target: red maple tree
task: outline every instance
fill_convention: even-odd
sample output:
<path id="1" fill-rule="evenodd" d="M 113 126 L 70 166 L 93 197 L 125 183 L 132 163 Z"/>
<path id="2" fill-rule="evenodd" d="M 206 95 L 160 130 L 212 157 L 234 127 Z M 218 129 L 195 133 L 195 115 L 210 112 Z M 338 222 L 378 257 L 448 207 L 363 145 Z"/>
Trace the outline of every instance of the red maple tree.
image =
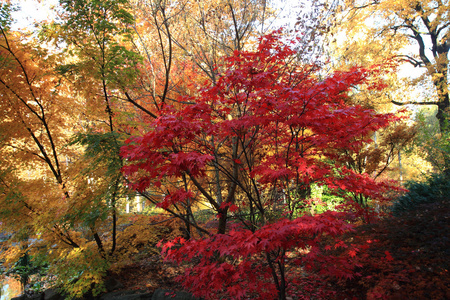
<path id="1" fill-rule="evenodd" d="M 286 261 L 305 268 L 314 266 L 311 262 L 327 261 L 330 275 L 346 278 L 354 275 L 349 261 L 321 254 L 316 246 L 319 240 L 325 236 L 330 239 L 351 228 L 348 222 L 348 213 L 329 212 L 314 216 L 298 214 L 309 202 L 308 187 L 313 183 L 324 185 L 337 192 L 356 192 L 378 200 L 386 200 L 390 184 L 375 181 L 363 174 L 358 174 L 333 161 L 334 149 L 363 148 L 373 132 L 388 125 L 396 117 L 390 114 L 380 114 L 360 106 L 349 106 L 346 100 L 359 84 L 370 90 L 383 87 L 381 81 L 376 79 L 383 68 L 376 66 L 369 68 L 356 68 L 323 76 L 318 66 L 296 64 L 294 45 L 283 43 L 275 33 L 261 38 L 257 51 L 237 51 L 226 61 L 225 72 L 216 83 L 199 91 L 198 95 L 180 98 L 181 107 L 164 106 L 159 117 L 149 124 L 152 130 L 142 136 L 130 138 L 120 153 L 129 162 L 122 170 L 135 189 L 143 192 L 149 189 L 158 190 L 166 195 L 157 205 L 173 213 L 173 206 L 186 212 L 182 215 L 189 224 L 201 230 L 192 213 L 194 203 L 207 203 L 218 215 L 217 233 L 202 239 L 179 240 L 166 244 L 163 252 L 168 259 L 179 261 L 198 261 L 184 276 L 184 285 L 197 295 L 209 298 L 222 293 L 234 299 L 249 297 L 285 299 L 288 292 L 292 290 L 291 282 L 299 280 L 286 275 Z M 361 214 L 361 208 L 355 202 L 351 212 Z M 343 241 L 335 240 L 336 247 L 344 247 Z"/>

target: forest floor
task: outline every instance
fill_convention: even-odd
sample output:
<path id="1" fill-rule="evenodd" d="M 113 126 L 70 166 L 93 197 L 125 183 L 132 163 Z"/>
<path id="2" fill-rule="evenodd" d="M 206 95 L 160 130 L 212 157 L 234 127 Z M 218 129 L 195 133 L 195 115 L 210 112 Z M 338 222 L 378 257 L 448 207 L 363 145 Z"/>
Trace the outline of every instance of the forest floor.
<path id="1" fill-rule="evenodd" d="M 174 280 L 176 277 L 184 273 L 184 268 L 168 262 L 163 262 L 159 256 L 154 255 L 147 258 L 126 266 L 120 270 L 120 272 L 115 274 L 114 278 L 118 280 L 123 286 L 122 290 L 144 290 L 148 292 L 153 292 L 157 289 L 178 290 L 183 290 L 182 286 Z"/>
<path id="2" fill-rule="evenodd" d="M 356 245 L 362 245 L 370 241 L 371 245 L 359 253 L 361 257 L 361 267 L 357 270 L 360 275 L 351 280 L 339 281 L 330 281 L 329 286 L 336 290 L 336 299 L 450 299 L 450 276 L 449 272 L 450 260 L 450 214 L 449 199 L 429 204 L 423 204 L 399 217 L 388 218 L 374 224 L 360 226 L 348 238 Z M 122 283 L 124 290 L 144 290 L 150 293 L 158 288 L 174 290 L 182 290 L 182 286 L 174 278 L 184 273 L 184 267 L 163 261 L 158 255 L 146 255 L 140 252 L 139 259 L 124 267 L 114 277 Z"/>
<path id="3" fill-rule="evenodd" d="M 399 217 L 390 217 L 372 224 L 358 226 L 355 231 L 345 237 L 351 244 L 360 249 L 356 257 L 360 266 L 355 270 L 359 275 L 350 280 L 335 280 L 331 278 L 323 278 L 326 283 L 320 285 L 328 288 L 331 296 L 334 292 L 334 297 L 313 297 L 306 295 L 301 299 L 324 299 L 328 300 L 337 299 L 374 299 L 450 299 L 450 208 L 448 198 L 432 203 L 417 205 L 414 210 L 404 213 Z M 135 290 L 150 293 L 158 289 L 178 291 L 183 289 L 182 285 L 174 279 L 184 273 L 186 267 L 165 261 L 155 252 L 155 243 L 150 247 L 141 247 L 139 252 L 135 253 L 130 261 L 121 266 L 120 271 L 111 275 L 122 284 L 121 290 L 126 291 Z M 171 226 L 176 229 L 166 238 L 180 233 L 177 223 L 172 222 Z M 291 297 L 295 300 L 300 298 Z"/>

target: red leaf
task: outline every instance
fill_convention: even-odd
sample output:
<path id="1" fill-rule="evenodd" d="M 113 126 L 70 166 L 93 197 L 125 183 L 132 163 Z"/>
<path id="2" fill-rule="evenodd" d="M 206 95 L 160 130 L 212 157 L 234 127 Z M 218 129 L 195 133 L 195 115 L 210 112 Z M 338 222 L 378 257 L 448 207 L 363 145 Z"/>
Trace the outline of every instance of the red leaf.
<path id="1" fill-rule="evenodd" d="M 385 253 L 386 257 L 386 261 L 387 261 L 389 262 L 394 260 L 392 256 L 389 251 L 386 250 Z"/>

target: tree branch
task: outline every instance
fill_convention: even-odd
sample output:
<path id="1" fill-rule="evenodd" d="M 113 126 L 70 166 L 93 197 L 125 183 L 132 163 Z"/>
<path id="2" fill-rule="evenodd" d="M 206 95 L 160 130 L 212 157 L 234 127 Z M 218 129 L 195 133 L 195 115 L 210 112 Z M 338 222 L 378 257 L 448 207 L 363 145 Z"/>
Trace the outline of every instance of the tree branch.
<path id="1" fill-rule="evenodd" d="M 137 103 L 137 102 L 132 99 L 128 93 L 129 92 L 126 92 L 124 93 L 127 99 L 127 101 L 131 103 L 155 119 L 159 118 L 154 114 L 142 106 Z"/>
<path id="2" fill-rule="evenodd" d="M 407 55 L 397 55 L 393 57 L 396 58 L 400 58 L 401 61 L 403 61 L 407 62 L 411 64 L 415 67 L 423 67 L 425 66 L 424 63 L 416 59 L 411 56 Z"/>
<path id="3" fill-rule="evenodd" d="M 408 104 L 415 105 L 438 105 L 438 102 L 432 102 L 422 101 L 424 102 L 416 101 L 412 101 L 402 102 L 396 101 L 391 99 L 391 103 L 401 106 L 406 105 L 410 105 Z"/>

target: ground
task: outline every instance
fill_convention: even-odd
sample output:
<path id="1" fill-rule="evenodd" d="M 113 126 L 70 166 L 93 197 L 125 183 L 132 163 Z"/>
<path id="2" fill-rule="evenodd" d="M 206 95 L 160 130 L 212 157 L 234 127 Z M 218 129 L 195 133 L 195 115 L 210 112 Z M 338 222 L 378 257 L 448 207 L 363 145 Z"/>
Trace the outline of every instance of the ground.
<path id="1" fill-rule="evenodd" d="M 329 286 L 336 290 L 338 299 L 450 299 L 450 277 L 448 273 L 450 263 L 450 241 L 449 237 L 450 213 L 449 201 L 446 199 L 435 203 L 420 205 L 415 210 L 405 213 L 401 217 L 389 218 L 374 224 L 360 226 L 348 239 L 361 250 L 358 253 L 361 265 L 357 271 L 361 274 L 352 280 L 330 282 Z M 156 254 L 148 257 L 142 256 L 140 260 L 124 267 L 116 276 L 124 285 L 124 289 L 135 289 L 153 291 L 158 288 L 177 290 L 183 289 L 174 279 L 185 272 L 183 267 L 162 261 Z"/>

